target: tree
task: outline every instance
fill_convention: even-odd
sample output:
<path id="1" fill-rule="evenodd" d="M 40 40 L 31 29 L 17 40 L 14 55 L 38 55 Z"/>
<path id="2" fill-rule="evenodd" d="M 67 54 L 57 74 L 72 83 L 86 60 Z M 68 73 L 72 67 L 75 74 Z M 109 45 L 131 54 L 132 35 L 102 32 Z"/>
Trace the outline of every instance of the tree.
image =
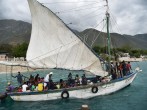
<path id="1" fill-rule="evenodd" d="M 101 53 L 101 47 L 97 46 L 92 49 L 97 53 Z"/>
<path id="2" fill-rule="evenodd" d="M 141 54 L 140 51 L 141 50 L 131 50 L 131 51 L 130 55 L 135 57 L 138 58 L 139 58 Z"/>
<path id="3" fill-rule="evenodd" d="M 10 54 L 12 50 L 12 46 L 8 44 L 1 44 L 0 47 L 0 52 L 10 52 Z"/>
<path id="4" fill-rule="evenodd" d="M 12 55 L 15 57 L 26 57 L 27 47 L 28 49 L 28 44 L 24 42 L 24 43 L 16 45 L 12 50 Z"/>
<path id="5" fill-rule="evenodd" d="M 136 49 L 132 49 L 129 45 L 125 46 L 121 47 L 123 48 L 115 48 L 111 49 L 111 55 L 115 57 L 111 59 L 113 59 L 117 60 L 120 54 L 118 53 L 122 52 L 125 53 L 129 53 L 131 57 L 135 57 L 138 58 L 142 55 L 147 55 L 147 50 Z M 93 48 L 95 52 L 99 54 L 100 56 L 106 60 L 108 56 L 107 55 L 107 51 L 106 53 L 107 49 L 106 47 L 99 47 L 97 46 Z"/>

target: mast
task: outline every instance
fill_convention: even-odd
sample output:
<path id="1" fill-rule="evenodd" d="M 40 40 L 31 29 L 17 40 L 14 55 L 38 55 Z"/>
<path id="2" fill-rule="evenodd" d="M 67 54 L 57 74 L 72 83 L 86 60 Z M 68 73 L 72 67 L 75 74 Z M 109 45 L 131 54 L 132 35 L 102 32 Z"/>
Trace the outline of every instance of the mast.
<path id="1" fill-rule="evenodd" d="M 111 40 L 109 30 L 109 20 L 110 16 L 109 11 L 108 0 L 106 0 L 106 4 L 107 8 L 106 12 L 106 16 L 107 30 L 107 38 L 108 52 L 108 59 L 109 69 L 110 71 L 111 63 L 110 65 L 111 57 L 111 53 L 110 48 L 111 50 L 111 43 L 110 45 Z"/>

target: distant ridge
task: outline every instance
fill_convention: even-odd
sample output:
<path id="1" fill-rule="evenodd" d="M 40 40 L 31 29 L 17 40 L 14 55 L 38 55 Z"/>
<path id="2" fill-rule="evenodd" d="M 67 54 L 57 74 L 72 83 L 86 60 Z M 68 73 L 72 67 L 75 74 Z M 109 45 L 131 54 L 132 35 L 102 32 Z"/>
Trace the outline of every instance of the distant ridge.
<path id="1" fill-rule="evenodd" d="M 24 42 L 29 42 L 31 33 L 31 24 L 23 21 L 9 20 L 0 20 L 0 44 L 10 44 L 14 45 L 23 43 Z"/>
<path id="2" fill-rule="evenodd" d="M 116 48 L 121 47 L 119 48 L 126 46 L 128 46 L 132 48 L 133 49 L 147 49 L 147 34 L 139 34 L 134 36 L 128 35 L 123 35 L 116 33 L 111 33 L 110 35 L 111 37 L 112 47 Z M 89 44 L 87 45 L 91 45 L 94 40 L 96 41 L 94 43 L 93 46 L 106 46 L 106 44 L 107 34 L 96 30 L 94 29 L 87 29 L 83 31 L 78 34 Z M 99 34 L 100 32 L 100 36 Z"/>
<path id="3" fill-rule="evenodd" d="M 0 20 L 0 44 L 9 44 L 13 45 L 20 44 L 24 42 L 25 42 L 29 43 L 31 34 L 31 24 L 23 21 L 9 20 Z M 138 34 L 134 36 L 128 35 L 123 35 L 116 33 L 111 33 L 111 36 L 113 47 L 118 47 L 129 46 L 134 49 L 147 49 L 147 34 Z M 106 46 L 106 33 L 101 32 L 100 36 L 96 37 L 98 36 L 100 32 L 97 30 L 90 28 L 91 29 L 87 29 L 81 32 L 76 31 L 78 30 L 73 30 L 75 33 L 81 36 L 83 40 L 85 40 L 88 45 L 91 45 L 95 38 L 98 37 L 97 38 L 93 45 L 93 47 L 96 46 Z"/>

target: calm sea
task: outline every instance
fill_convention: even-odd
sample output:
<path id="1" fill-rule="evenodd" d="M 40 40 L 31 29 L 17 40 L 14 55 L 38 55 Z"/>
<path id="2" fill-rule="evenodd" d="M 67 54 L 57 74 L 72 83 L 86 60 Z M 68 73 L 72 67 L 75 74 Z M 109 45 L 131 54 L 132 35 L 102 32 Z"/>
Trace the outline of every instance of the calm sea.
<path id="1" fill-rule="evenodd" d="M 124 89 L 110 95 L 102 96 L 100 96 L 86 100 L 79 99 L 75 100 L 59 100 L 53 101 L 33 102 L 14 102 L 13 100 L 9 99 L 8 99 L 4 102 L 0 103 L 0 110 L 79 110 L 81 106 L 81 105 L 85 104 L 89 105 L 90 110 L 147 110 L 147 62 L 134 62 L 136 63 L 132 63 L 132 67 L 134 68 L 138 66 L 142 69 L 142 72 L 138 74 L 138 75 L 132 84 L 128 87 Z M 12 80 L 11 79 L 9 76 L 9 74 L 0 74 L 0 91 L 1 93 L 4 89 L 8 80 Z M 65 77 L 65 74 L 61 73 L 59 74 L 61 75 L 57 76 L 57 71 L 53 70 L 55 74 L 52 76 L 54 76 L 54 80 L 56 80 L 55 76 L 59 78 L 59 76 L 63 78 Z M 14 85 L 16 85 L 16 79 L 12 78 Z M 42 73 L 42 75 L 46 74 L 47 70 L 46 72 Z M 28 77 L 30 73 L 29 73 L 25 75 L 28 75 Z M 32 73 L 34 75 L 38 73 Z M 65 71 L 66 75 L 68 72 L 66 73 Z M 79 73 L 82 74 L 82 73 L 83 72 Z"/>

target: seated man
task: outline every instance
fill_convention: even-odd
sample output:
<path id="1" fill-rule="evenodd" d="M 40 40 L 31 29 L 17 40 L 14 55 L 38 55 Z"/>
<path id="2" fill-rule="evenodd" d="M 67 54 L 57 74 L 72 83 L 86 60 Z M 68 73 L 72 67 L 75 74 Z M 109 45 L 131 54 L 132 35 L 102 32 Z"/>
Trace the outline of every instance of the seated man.
<path id="1" fill-rule="evenodd" d="M 35 82 L 32 82 L 31 87 L 30 85 L 30 90 L 33 91 L 35 90 L 36 86 L 35 87 Z"/>
<path id="2" fill-rule="evenodd" d="M 100 81 L 101 76 L 95 75 L 97 76 L 93 79 L 93 83 L 98 83 L 96 82 Z"/>
<path id="3" fill-rule="evenodd" d="M 13 92 L 14 90 L 14 86 L 10 84 L 12 83 L 8 82 L 8 86 L 6 87 L 6 91 L 9 92 Z"/>
<path id="4" fill-rule="evenodd" d="M 85 74 L 83 74 L 82 79 L 82 85 L 87 85 L 87 80 Z"/>
<path id="5" fill-rule="evenodd" d="M 75 85 L 78 86 L 80 85 L 80 78 L 78 74 L 76 74 L 75 79 Z"/>
<path id="6" fill-rule="evenodd" d="M 39 82 L 38 85 L 38 91 L 43 91 L 44 86 L 42 82 Z"/>
<path id="7" fill-rule="evenodd" d="M 28 87 L 28 86 L 25 81 L 24 84 L 22 86 L 22 92 L 26 92 Z"/>
<path id="8" fill-rule="evenodd" d="M 17 92 L 22 92 L 22 87 L 20 86 L 17 90 Z"/>
<path id="9" fill-rule="evenodd" d="M 51 79 L 49 82 L 49 89 L 55 89 L 55 86 L 53 81 Z"/>
<path id="10" fill-rule="evenodd" d="M 63 87 L 64 82 L 63 79 L 60 79 L 60 83 L 59 81 L 60 88 L 64 88 Z"/>

